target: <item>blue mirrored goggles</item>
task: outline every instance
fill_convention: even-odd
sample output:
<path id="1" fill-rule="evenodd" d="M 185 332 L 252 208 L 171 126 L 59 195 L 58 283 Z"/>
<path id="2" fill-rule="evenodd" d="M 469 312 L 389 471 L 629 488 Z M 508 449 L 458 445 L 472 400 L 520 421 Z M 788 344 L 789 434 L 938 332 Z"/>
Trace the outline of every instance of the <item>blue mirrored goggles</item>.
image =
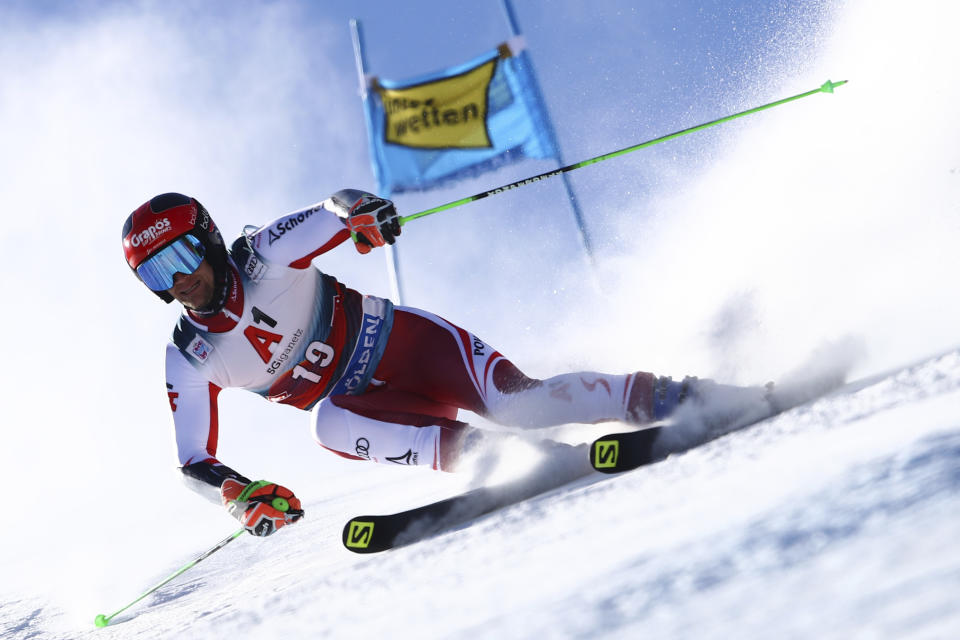
<path id="1" fill-rule="evenodd" d="M 179 273 L 192 274 L 198 269 L 205 256 L 205 248 L 199 240 L 191 235 L 183 235 L 172 242 L 138 266 L 136 272 L 143 282 L 153 291 L 166 291 L 174 286 L 173 275 Z"/>

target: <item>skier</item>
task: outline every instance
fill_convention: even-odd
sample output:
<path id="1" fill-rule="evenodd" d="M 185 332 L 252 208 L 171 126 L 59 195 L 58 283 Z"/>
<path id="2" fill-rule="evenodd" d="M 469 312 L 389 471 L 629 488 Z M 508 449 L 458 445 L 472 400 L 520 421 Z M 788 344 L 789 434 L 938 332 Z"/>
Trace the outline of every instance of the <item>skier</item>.
<path id="1" fill-rule="evenodd" d="M 289 489 L 268 481 L 253 482 L 217 459 L 219 391 L 226 387 L 241 387 L 272 401 L 311 411 L 314 437 L 320 445 L 346 458 L 454 471 L 495 436 L 457 420 L 459 408 L 470 410 L 499 424 L 529 428 L 620 420 L 637 426 L 666 418 L 696 386 L 643 372 L 618 375 L 589 372 L 563 374 L 544 380 L 532 379 L 479 337 L 427 311 L 394 305 L 388 300 L 358 293 L 312 266 L 311 260 L 351 238 L 360 254 L 393 242 L 402 230 L 392 202 L 348 188 L 315 205 L 284 215 L 260 227 L 247 227 L 228 249 L 208 212 L 196 199 L 175 192 L 158 195 L 136 209 L 125 221 L 122 234 L 125 259 L 138 278 L 164 302 L 178 301 L 184 308 L 166 350 L 166 387 L 173 416 L 180 467 L 189 486 L 221 502 L 251 534 L 266 536 L 303 516 L 300 502 Z"/>

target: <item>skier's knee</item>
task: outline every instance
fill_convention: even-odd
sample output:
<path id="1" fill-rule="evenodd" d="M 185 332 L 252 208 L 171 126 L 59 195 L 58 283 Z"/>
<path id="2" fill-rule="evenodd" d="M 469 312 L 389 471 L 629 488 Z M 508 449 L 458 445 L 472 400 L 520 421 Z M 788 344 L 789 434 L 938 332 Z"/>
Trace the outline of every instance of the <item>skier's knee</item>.
<path id="1" fill-rule="evenodd" d="M 503 359 L 495 367 L 493 373 L 493 382 L 496 388 L 500 393 L 507 394 L 512 394 L 524 391 L 541 386 L 543 382 L 542 380 L 531 378 L 527 376 L 516 367 L 511 361 Z"/>

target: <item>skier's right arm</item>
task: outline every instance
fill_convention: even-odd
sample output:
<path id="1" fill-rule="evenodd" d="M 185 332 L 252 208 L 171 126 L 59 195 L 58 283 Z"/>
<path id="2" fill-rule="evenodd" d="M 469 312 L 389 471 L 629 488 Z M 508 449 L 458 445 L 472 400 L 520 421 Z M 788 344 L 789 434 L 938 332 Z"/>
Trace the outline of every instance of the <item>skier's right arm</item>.
<path id="1" fill-rule="evenodd" d="M 210 500 L 221 504 L 253 535 L 266 536 L 304 516 L 300 502 L 291 491 L 280 485 L 266 481 L 253 482 L 219 461 L 216 457 L 218 430 L 218 413 L 217 398 L 221 388 L 205 379 L 189 364 L 176 346 L 172 344 L 167 347 L 166 362 L 167 390 L 174 421 L 178 456 L 184 480 L 188 486 Z"/>

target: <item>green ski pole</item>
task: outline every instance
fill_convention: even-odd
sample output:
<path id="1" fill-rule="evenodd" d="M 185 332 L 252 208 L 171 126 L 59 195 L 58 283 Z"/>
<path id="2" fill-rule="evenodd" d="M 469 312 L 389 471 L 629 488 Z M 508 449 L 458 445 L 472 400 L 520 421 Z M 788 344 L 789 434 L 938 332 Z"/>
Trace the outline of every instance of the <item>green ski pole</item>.
<path id="1" fill-rule="evenodd" d="M 112 618 L 124 611 L 158 589 L 185 572 L 244 533 L 246 529 L 240 529 L 218 543 L 195 559 L 188 563 L 159 583 L 145 592 L 134 600 L 109 616 L 102 614 L 97 615 L 95 619 L 95 624 L 98 628 L 107 626 Z"/>
<path id="2" fill-rule="evenodd" d="M 828 80 L 818 88 L 793 96 L 753 108 L 644 142 L 612 152 L 598 156 L 518 181 L 481 193 L 399 218 L 400 224 L 435 213 L 453 208 L 510 190 L 563 174 L 570 171 L 629 153 L 739 118 L 819 93 L 833 93 L 834 89 L 847 83 L 847 81 L 833 82 Z"/>

